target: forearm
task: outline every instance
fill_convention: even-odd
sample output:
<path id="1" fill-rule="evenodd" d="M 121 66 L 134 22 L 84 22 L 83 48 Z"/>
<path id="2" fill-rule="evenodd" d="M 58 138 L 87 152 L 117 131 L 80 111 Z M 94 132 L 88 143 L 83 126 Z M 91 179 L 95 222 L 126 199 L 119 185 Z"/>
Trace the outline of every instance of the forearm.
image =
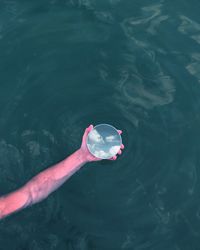
<path id="1" fill-rule="evenodd" d="M 25 187 L 23 187 L 19 189 L 9 193 L 5 195 L 0 197 L 0 219 L 1 219 L 9 215 L 26 207 L 30 204 L 31 200 L 30 201 L 30 196 L 27 191 Z"/>
<path id="2" fill-rule="evenodd" d="M 26 207 L 36 203 L 44 199 L 51 193 L 63 184 L 66 180 L 83 166 L 87 162 L 82 155 L 79 150 L 77 150 L 67 158 L 60 162 L 48 168 L 40 173 L 34 177 L 21 188 L 15 191 L 4 196 L 0 197 L 0 219 L 1 219 L 13 213 Z"/>
<path id="3" fill-rule="evenodd" d="M 48 196 L 51 193 L 61 186 L 66 180 L 83 166 L 86 162 L 82 156 L 79 150 L 77 150 L 67 158 L 60 162 L 48 168 L 34 177 L 25 185 L 27 190 L 28 190 L 31 197 L 30 199 L 31 201 L 31 205 L 36 203 L 42 200 Z"/>

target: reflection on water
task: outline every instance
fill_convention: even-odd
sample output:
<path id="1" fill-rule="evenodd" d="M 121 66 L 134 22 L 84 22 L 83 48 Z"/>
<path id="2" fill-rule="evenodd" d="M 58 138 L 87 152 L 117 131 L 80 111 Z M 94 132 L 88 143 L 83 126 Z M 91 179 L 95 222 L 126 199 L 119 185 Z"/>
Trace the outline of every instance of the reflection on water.
<path id="1" fill-rule="evenodd" d="M 199 179 L 199 155 L 200 151 L 199 136 L 200 118 L 199 114 L 200 100 L 200 52 L 199 48 L 200 36 L 199 3 L 183 1 L 148 1 L 92 0 L 40 1 L 28 2 L 11 0 L 0 2 L 0 124 L 0 180 L 1 194 L 14 190 L 42 170 L 69 155 L 80 146 L 84 129 L 91 123 L 95 125 L 104 122 L 123 130 L 122 139 L 126 149 L 116 162 L 104 161 L 85 166 L 62 187 L 44 201 L 11 217 L 0 223 L 0 242 L 4 249 L 117 249 L 145 249 L 152 250 L 179 249 L 183 250 L 198 249 L 200 232 Z"/>

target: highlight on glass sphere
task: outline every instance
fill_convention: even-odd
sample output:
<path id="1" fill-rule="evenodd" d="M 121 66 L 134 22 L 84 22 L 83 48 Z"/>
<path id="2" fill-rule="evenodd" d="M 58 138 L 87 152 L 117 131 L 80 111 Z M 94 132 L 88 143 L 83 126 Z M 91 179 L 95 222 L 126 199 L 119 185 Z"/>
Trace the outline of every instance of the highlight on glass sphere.
<path id="1" fill-rule="evenodd" d="M 121 137 L 116 128 L 108 124 L 99 124 L 94 127 L 89 133 L 87 137 L 87 145 L 89 152 L 95 156 L 95 157 L 103 159 L 108 159 L 116 155 L 121 147 L 122 141 Z"/>

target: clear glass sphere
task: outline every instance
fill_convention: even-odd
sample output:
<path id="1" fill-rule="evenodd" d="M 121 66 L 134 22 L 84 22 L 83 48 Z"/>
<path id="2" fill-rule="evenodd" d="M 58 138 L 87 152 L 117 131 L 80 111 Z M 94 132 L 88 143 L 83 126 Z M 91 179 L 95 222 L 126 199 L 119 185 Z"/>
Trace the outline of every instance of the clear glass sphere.
<path id="1" fill-rule="evenodd" d="M 91 154 L 98 158 L 104 159 L 108 159 L 116 155 L 118 152 L 120 148 L 122 143 L 122 139 L 116 128 L 108 124 L 99 124 L 94 127 L 89 133 L 87 137 L 87 147 Z"/>

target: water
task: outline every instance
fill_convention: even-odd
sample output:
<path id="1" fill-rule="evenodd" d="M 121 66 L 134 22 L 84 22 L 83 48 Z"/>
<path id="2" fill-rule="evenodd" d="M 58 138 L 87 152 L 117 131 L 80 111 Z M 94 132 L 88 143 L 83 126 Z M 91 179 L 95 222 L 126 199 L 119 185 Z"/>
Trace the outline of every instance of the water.
<path id="1" fill-rule="evenodd" d="M 0 168 L 0 194 L 5 194 L 18 188 L 35 175 L 49 166 L 63 159 L 79 148 L 84 130 L 90 124 L 108 123 L 123 131 L 122 138 L 125 148 L 123 153 L 115 162 L 105 161 L 89 163 L 73 176 L 59 189 L 42 202 L 13 215 L 0 223 L 0 246 L 1 250 L 24 249 L 111 250 L 127 249 L 136 250 L 198 250 L 200 243 L 200 184 L 199 180 L 200 150 L 200 20 L 199 12 L 200 4 L 197 0 L 187 1 L 107 0 L 71 0 L 31 1 L 1 0 L 0 5 Z"/>

